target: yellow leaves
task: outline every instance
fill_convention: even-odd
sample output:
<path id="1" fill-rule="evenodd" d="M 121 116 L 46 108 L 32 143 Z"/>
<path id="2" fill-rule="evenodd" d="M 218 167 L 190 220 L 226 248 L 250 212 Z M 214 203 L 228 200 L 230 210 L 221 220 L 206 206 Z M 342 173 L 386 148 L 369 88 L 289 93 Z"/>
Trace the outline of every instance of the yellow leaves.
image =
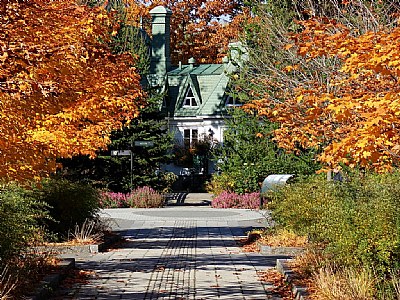
<path id="1" fill-rule="evenodd" d="M 8 170 L 9 171 L 13 173 L 16 173 L 17 171 L 17 170 L 11 167 L 9 167 Z"/>
<path id="2" fill-rule="evenodd" d="M 7 51 L 4 51 L 2 55 L 0 55 L 0 61 L 3 62 L 9 57 L 7 56 L 9 56 Z"/>
<path id="3" fill-rule="evenodd" d="M 396 144 L 398 145 L 393 146 L 391 150 L 391 151 L 398 152 L 400 151 L 400 144 Z"/>
<path id="4" fill-rule="evenodd" d="M 80 56 L 80 61 L 84 63 L 86 63 L 89 58 L 89 56 L 88 52 L 84 52 L 86 53 L 82 53 L 84 54 Z"/>
<path id="5" fill-rule="evenodd" d="M 361 148 L 363 148 L 367 146 L 368 144 L 369 146 L 369 140 L 367 139 L 360 139 L 356 142 L 355 146 Z"/>
<path id="6" fill-rule="evenodd" d="M 284 69 L 284 71 L 289 72 L 293 72 L 291 71 L 297 70 L 299 69 L 299 65 L 288 65 L 290 66 L 286 66 Z"/>
<path id="7" fill-rule="evenodd" d="M 362 153 L 362 157 L 366 159 L 368 159 L 372 155 L 370 151 L 363 151 Z"/>
<path id="8" fill-rule="evenodd" d="M 294 44 L 286 44 L 284 47 L 285 50 L 290 50 L 293 46 L 294 48 Z"/>
<path id="9" fill-rule="evenodd" d="M 86 33 L 89 35 L 93 33 L 93 27 L 89 27 L 86 29 Z"/>
<path id="10" fill-rule="evenodd" d="M 296 97 L 296 102 L 298 103 L 302 102 L 302 101 L 304 97 L 304 95 L 300 94 L 300 95 Z"/>
<path id="11" fill-rule="evenodd" d="M 26 82 L 22 82 L 19 86 L 19 90 L 23 92 L 25 92 L 30 89 L 30 84 L 29 84 Z"/>
<path id="12" fill-rule="evenodd" d="M 98 19 L 107 19 L 108 17 L 106 14 L 100 13 L 95 17 Z"/>
<path id="13" fill-rule="evenodd" d="M 138 107 L 144 105 L 144 94 L 140 86 L 140 76 L 129 66 L 133 64 L 131 56 L 118 56 L 107 53 L 104 45 L 99 43 L 99 35 L 107 30 L 100 30 L 106 15 L 98 16 L 97 12 L 84 7 L 77 7 L 72 0 L 54 0 L 43 10 L 41 6 L 46 4 L 40 1 L 35 5 L 28 5 L 24 2 L 20 2 L 21 9 L 20 16 L 29 28 L 34 28 L 38 32 L 49 33 L 45 35 L 36 35 L 20 30 L 17 22 L 10 22 L 8 28 L 14 33 L 8 35 L 9 49 L 7 55 L 15 59 L 0 60 L 2 67 L 0 73 L 10 85 L 0 93 L 0 165 L 6 166 L 0 170 L 0 177 L 22 180 L 42 177 L 54 171 L 57 166 L 56 161 L 57 157 L 70 157 L 79 153 L 84 153 L 94 156 L 99 148 L 104 148 L 109 139 L 107 135 L 114 129 L 120 128 L 122 121 L 129 120 L 138 115 Z M 40 24 L 27 16 L 33 15 L 40 20 Z M 0 36 L 0 46 L 4 41 L 4 36 Z M 6 58 L 3 52 L 0 52 L 1 57 Z M 64 11 L 61 19 L 59 12 Z M 91 59 L 94 52 L 96 59 Z"/>
<path id="14" fill-rule="evenodd" d="M 400 27 L 393 28 L 390 32 L 368 32 L 364 34 L 350 34 L 350 30 L 339 24 L 311 20 L 301 23 L 306 28 L 303 32 L 295 35 L 295 45 L 285 45 L 284 48 L 288 50 L 294 47 L 298 49 L 298 56 L 306 56 L 306 62 L 315 58 L 320 63 L 331 57 L 340 62 L 341 66 L 338 72 L 328 74 L 328 80 L 313 80 L 302 82 L 302 86 L 294 91 L 295 95 L 287 98 L 284 103 L 266 107 L 268 116 L 281 123 L 281 128 L 275 132 L 276 140 L 279 145 L 294 151 L 298 145 L 305 146 L 315 145 L 322 150 L 319 160 L 326 165 L 333 166 L 343 164 L 353 167 L 371 168 L 380 171 L 390 169 L 394 163 L 398 164 L 398 153 L 400 153 L 400 106 L 400 87 L 398 83 L 400 76 Z M 289 65 L 283 71 L 292 72 L 296 69 Z"/>
<path id="15" fill-rule="evenodd" d="M 309 51 L 309 47 L 307 46 L 300 46 L 298 52 L 301 56 L 305 56 Z"/>

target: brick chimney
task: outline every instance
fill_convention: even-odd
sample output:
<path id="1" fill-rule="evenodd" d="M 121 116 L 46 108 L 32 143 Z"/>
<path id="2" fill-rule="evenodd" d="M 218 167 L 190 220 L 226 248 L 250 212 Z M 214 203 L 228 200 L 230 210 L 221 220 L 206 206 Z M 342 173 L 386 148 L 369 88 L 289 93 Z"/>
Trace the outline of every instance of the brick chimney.
<path id="1" fill-rule="evenodd" d="M 172 14 L 171 10 L 162 6 L 158 6 L 149 11 L 152 18 L 152 33 L 151 52 L 150 73 L 162 76 L 164 76 L 171 67 L 170 50 L 170 18 Z"/>

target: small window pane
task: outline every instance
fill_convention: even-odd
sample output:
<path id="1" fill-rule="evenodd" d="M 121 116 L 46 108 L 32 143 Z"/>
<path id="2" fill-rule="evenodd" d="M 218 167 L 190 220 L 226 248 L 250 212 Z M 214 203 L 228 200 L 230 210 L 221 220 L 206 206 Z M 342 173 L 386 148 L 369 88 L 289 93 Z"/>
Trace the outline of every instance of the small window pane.
<path id="1" fill-rule="evenodd" d="M 198 129 L 184 129 L 183 133 L 184 141 L 184 145 L 187 149 L 188 148 L 198 141 Z"/>
<path id="2" fill-rule="evenodd" d="M 238 100 L 230 95 L 227 98 L 226 102 L 226 106 L 228 107 L 232 107 L 241 106 L 244 104 Z"/>
<path id="3" fill-rule="evenodd" d="M 192 132 L 192 136 L 191 143 L 194 143 L 198 141 L 198 131 L 197 129 L 193 129 Z"/>
<path id="4" fill-rule="evenodd" d="M 198 106 L 192 90 L 190 87 L 189 87 L 184 100 L 183 102 L 183 106 L 186 107 L 196 107 Z"/>
<path id="5" fill-rule="evenodd" d="M 187 149 L 188 148 L 190 147 L 190 143 L 191 133 L 190 129 L 185 129 L 184 132 L 184 145 Z"/>

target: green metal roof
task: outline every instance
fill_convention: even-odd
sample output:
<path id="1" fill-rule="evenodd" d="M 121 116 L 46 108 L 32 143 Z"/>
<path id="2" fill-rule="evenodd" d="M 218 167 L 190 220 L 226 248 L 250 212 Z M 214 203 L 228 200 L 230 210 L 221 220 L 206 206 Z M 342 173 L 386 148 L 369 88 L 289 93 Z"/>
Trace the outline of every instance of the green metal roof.
<path id="1" fill-rule="evenodd" d="M 213 116 L 226 114 L 225 102 L 226 100 L 226 90 L 229 79 L 224 71 L 224 65 L 220 64 L 205 64 L 197 66 L 185 65 L 172 70 L 167 73 L 168 94 L 167 101 L 167 109 L 171 116 L 180 117 Z M 185 98 L 187 90 L 190 86 L 198 106 L 194 107 L 183 107 L 183 102 Z"/>
<path id="2" fill-rule="evenodd" d="M 221 64 L 202 64 L 200 65 L 183 65 L 180 67 L 176 67 L 172 70 L 168 72 L 168 75 L 174 76 L 179 75 L 186 75 L 190 74 L 197 75 L 219 75 L 223 73 L 224 73 L 224 66 Z"/>

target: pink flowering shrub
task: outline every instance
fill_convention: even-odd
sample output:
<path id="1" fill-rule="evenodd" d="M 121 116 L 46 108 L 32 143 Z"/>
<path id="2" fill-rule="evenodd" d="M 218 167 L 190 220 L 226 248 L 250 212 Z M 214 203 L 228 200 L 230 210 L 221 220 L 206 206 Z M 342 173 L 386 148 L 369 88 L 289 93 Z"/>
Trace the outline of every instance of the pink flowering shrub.
<path id="1" fill-rule="evenodd" d="M 241 198 L 240 203 L 242 207 L 240 208 L 257 209 L 260 207 L 260 193 L 258 192 L 252 192 L 254 193 L 249 193 L 242 195 L 241 194 Z"/>
<path id="2" fill-rule="evenodd" d="M 260 193 L 258 192 L 250 193 L 242 195 L 230 192 L 224 191 L 212 200 L 212 207 L 217 208 L 231 208 L 254 209 L 258 209 L 260 202 Z"/>
<path id="3" fill-rule="evenodd" d="M 100 196 L 99 202 L 100 208 L 125 208 L 129 207 L 128 203 L 127 202 L 128 194 L 111 192 L 101 191 Z"/>
<path id="4" fill-rule="evenodd" d="M 159 193 L 150 187 L 144 186 L 146 187 L 141 187 L 137 188 L 131 192 L 128 196 L 128 197 L 127 201 L 130 207 L 143 208 L 151 208 L 162 207 L 164 203 L 164 197 Z"/>
<path id="5" fill-rule="evenodd" d="M 147 208 L 162 207 L 164 203 L 164 197 L 159 193 L 150 187 L 144 186 L 146 187 L 140 187 L 127 194 L 123 193 L 107 192 L 103 191 L 100 193 L 100 197 L 99 202 L 100 208 L 130 208 L 128 207 L 137 208 Z"/>

